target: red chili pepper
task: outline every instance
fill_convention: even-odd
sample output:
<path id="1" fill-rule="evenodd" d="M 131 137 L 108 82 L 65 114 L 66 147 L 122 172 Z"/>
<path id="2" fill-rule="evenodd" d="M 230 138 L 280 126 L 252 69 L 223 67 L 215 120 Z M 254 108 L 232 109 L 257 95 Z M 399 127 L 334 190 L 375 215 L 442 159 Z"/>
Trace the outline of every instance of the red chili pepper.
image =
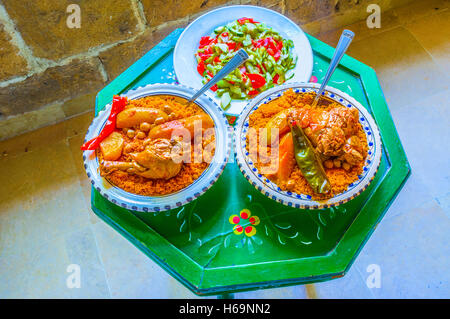
<path id="1" fill-rule="evenodd" d="M 214 84 L 210 89 L 215 92 L 215 90 L 216 92 L 218 88 L 217 84 Z"/>
<path id="2" fill-rule="evenodd" d="M 259 91 L 255 90 L 252 90 L 248 92 L 248 95 L 255 95 L 259 94 Z"/>
<path id="3" fill-rule="evenodd" d="M 279 74 L 276 74 L 273 78 L 273 83 L 276 83 L 277 85 L 279 78 Z"/>
<path id="4" fill-rule="evenodd" d="M 260 23 L 256 21 L 251 18 L 244 17 L 242 18 L 241 18 L 237 20 L 239 24 L 243 25 L 244 24 L 248 22 L 253 23 Z"/>
<path id="5" fill-rule="evenodd" d="M 88 141 L 81 146 L 81 150 L 95 150 L 105 138 L 109 136 L 116 128 L 116 118 L 117 114 L 121 112 L 125 107 L 128 102 L 127 98 L 114 95 L 110 114 L 102 130 L 98 136 Z"/>
<path id="6" fill-rule="evenodd" d="M 203 61 L 200 61 L 197 66 L 197 70 L 200 75 L 203 76 L 205 69 L 205 65 Z"/>
<path id="7" fill-rule="evenodd" d="M 253 88 L 256 89 L 261 87 L 265 85 L 266 81 L 264 77 L 258 74 L 253 74 L 249 73 L 248 75 L 247 73 L 247 78 L 248 76 L 250 80 Z"/>

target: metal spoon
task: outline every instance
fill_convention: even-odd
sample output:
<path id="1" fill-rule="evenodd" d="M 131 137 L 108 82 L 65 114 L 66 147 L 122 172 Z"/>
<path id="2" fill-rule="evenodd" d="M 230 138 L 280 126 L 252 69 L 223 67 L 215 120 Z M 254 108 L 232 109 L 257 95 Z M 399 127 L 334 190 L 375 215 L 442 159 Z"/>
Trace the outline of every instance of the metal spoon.
<path id="1" fill-rule="evenodd" d="M 328 69 L 319 90 L 314 98 L 312 105 L 314 107 L 316 106 L 331 76 L 335 70 L 340 61 L 350 44 L 354 36 L 353 32 L 349 30 L 344 30 L 341 35 Z"/>
<path id="2" fill-rule="evenodd" d="M 188 100 L 188 104 L 192 102 L 205 92 L 222 79 L 238 67 L 243 63 L 249 58 L 248 54 L 246 53 L 244 49 L 240 49 L 226 65 L 209 81 L 195 94 Z"/>

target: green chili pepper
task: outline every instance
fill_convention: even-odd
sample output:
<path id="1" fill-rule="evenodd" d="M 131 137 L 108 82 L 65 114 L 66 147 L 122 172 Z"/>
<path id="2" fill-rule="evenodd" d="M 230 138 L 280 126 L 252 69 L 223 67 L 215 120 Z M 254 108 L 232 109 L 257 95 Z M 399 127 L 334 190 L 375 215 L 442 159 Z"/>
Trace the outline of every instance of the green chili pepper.
<path id="1" fill-rule="evenodd" d="M 331 185 L 326 175 L 322 164 L 311 143 L 300 126 L 299 127 L 295 121 L 289 124 L 291 129 L 294 147 L 295 157 L 297 164 L 305 178 L 314 191 L 316 193 L 323 194 L 331 191 Z"/>

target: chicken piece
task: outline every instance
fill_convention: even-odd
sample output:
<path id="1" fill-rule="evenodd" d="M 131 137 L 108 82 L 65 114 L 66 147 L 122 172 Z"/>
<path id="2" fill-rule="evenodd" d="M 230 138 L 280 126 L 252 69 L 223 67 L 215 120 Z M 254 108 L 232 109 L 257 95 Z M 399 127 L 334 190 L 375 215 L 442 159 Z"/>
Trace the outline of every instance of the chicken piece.
<path id="1" fill-rule="evenodd" d="M 357 130 L 358 118 L 358 110 L 355 108 L 349 108 L 337 107 L 330 110 L 328 114 L 328 120 L 326 126 L 331 128 L 332 127 L 337 127 L 341 128 L 346 138 L 355 134 Z"/>
<path id="2" fill-rule="evenodd" d="M 212 119 L 206 114 L 200 114 L 189 117 L 164 123 L 160 125 L 156 126 L 150 130 L 148 137 L 152 139 L 158 138 L 162 138 L 169 139 L 175 135 L 183 135 L 184 132 L 188 131 L 192 140 L 196 134 L 203 133 L 205 129 L 212 128 L 214 127 L 214 123 Z M 199 132 L 195 132 L 194 127 L 202 128 Z"/>
<path id="3" fill-rule="evenodd" d="M 146 146 L 144 151 L 137 153 L 130 153 L 131 157 L 140 165 L 148 169 L 143 172 L 135 172 L 139 175 L 151 179 L 168 179 L 176 175 L 180 172 L 182 165 L 181 161 L 177 162 L 173 161 L 175 156 L 179 155 L 180 147 L 179 142 L 161 138 L 153 140 Z"/>
<path id="4" fill-rule="evenodd" d="M 342 154 L 345 141 L 344 131 L 339 127 L 332 126 L 334 127 L 328 127 L 320 131 L 320 132 L 317 138 L 317 145 L 316 150 L 321 154 L 327 156 L 338 156 Z"/>
<path id="5" fill-rule="evenodd" d="M 359 139 L 357 136 L 351 136 L 347 141 L 343 148 L 344 154 L 339 158 L 345 161 L 349 164 L 351 165 L 355 165 L 364 160 L 362 153 L 363 148 Z"/>

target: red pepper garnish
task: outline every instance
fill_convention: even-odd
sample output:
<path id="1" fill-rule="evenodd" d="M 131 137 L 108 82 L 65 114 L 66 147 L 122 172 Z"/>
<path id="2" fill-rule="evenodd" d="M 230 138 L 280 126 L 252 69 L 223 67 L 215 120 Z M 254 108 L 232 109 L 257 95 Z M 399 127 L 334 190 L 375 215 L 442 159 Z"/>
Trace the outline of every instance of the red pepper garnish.
<path id="1" fill-rule="evenodd" d="M 208 70 L 207 73 L 210 77 L 214 77 L 214 76 L 211 71 Z"/>
<path id="2" fill-rule="evenodd" d="M 237 51 L 238 50 L 242 47 L 242 43 L 238 42 L 236 45 L 235 51 L 236 50 Z"/>
<path id="3" fill-rule="evenodd" d="M 210 89 L 215 92 L 215 90 L 216 92 L 218 88 L 217 84 L 214 84 Z"/>
<path id="4" fill-rule="evenodd" d="M 279 74 L 276 74 L 273 78 L 273 83 L 276 83 L 277 85 L 279 78 Z"/>
<path id="5" fill-rule="evenodd" d="M 242 18 L 241 18 L 237 20 L 239 24 L 243 25 L 244 24 L 248 22 L 251 23 L 260 23 L 256 21 L 251 18 L 244 17 Z"/>
<path id="6" fill-rule="evenodd" d="M 116 118 L 117 114 L 121 112 L 125 107 L 128 102 L 127 98 L 114 95 L 110 114 L 102 130 L 98 136 L 88 141 L 81 146 L 81 150 L 95 150 L 105 138 L 109 136 L 116 128 Z"/>
<path id="7" fill-rule="evenodd" d="M 231 84 L 234 85 L 236 83 L 233 81 L 227 81 Z"/>
<path id="8" fill-rule="evenodd" d="M 199 74 L 203 76 L 205 69 L 205 65 L 203 61 L 200 61 L 197 66 L 197 70 Z"/>
<path id="9" fill-rule="evenodd" d="M 247 73 L 247 78 L 248 76 L 250 80 L 253 88 L 256 89 L 261 87 L 265 85 L 266 81 L 264 77 L 258 74 L 253 74 L 249 73 L 248 75 Z"/>
<path id="10" fill-rule="evenodd" d="M 248 92 L 248 95 L 255 95 L 259 94 L 259 91 L 255 90 L 252 90 Z"/>

